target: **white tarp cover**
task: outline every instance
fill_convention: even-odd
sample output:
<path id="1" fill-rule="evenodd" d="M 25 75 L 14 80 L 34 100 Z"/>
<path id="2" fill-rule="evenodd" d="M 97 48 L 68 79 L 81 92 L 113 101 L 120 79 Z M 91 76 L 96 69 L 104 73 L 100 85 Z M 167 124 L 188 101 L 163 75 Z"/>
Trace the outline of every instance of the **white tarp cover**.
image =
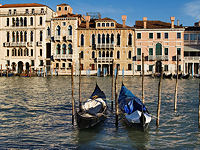
<path id="1" fill-rule="evenodd" d="M 140 119 L 142 112 L 137 110 L 138 111 L 136 111 L 131 114 L 126 114 L 125 116 L 128 121 L 132 123 L 140 123 Z M 145 113 L 144 112 L 145 119 L 146 117 L 146 122 L 144 123 L 150 123 L 151 119 L 151 116 Z"/>
<path id="2" fill-rule="evenodd" d="M 87 101 L 83 103 L 81 107 L 82 107 L 82 111 L 83 110 L 90 114 L 94 115 L 100 112 L 106 105 L 105 101 L 103 99 L 99 98 L 98 98 L 94 100 L 90 99 L 87 100 Z"/>

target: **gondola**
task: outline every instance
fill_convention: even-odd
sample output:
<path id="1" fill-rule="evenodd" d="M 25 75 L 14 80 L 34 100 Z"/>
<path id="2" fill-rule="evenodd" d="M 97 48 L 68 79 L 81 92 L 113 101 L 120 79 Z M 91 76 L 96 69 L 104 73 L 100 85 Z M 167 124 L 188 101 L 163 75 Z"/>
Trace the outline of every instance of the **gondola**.
<path id="1" fill-rule="evenodd" d="M 77 124 L 80 129 L 90 128 L 95 126 L 98 124 L 99 124 L 104 121 L 107 117 L 107 108 L 106 97 L 103 91 L 101 91 L 101 90 L 97 84 L 94 91 L 88 100 L 81 104 L 81 109 L 77 112 L 76 113 L 76 118 Z"/>
<path id="2" fill-rule="evenodd" d="M 132 95 L 134 94 L 123 85 L 125 84 L 122 84 L 122 85 L 119 97 L 118 99 L 119 107 L 123 115 L 123 117 L 126 123 L 130 126 L 138 127 L 141 129 L 145 130 L 148 126 L 151 120 L 151 116 L 144 104 L 143 104 L 139 98 L 134 95 Z"/>
<path id="3" fill-rule="evenodd" d="M 189 79 L 190 75 L 191 74 L 185 74 L 187 75 L 183 75 L 182 78 L 185 79 Z"/>
<path id="4" fill-rule="evenodd" d="M 172 79 L 172 73 L 170 74 L 165 74 L 164 72 L 163 77 L 165 79 Z"/>
<path id="5" fill-rule="evenodd" d="M 183 73 L 179 74 L 178 75 L 178 79 L 181 79 L 183 75 L 181 74 Z M 175 78 L 176 80 L 177 75 L 175 74 L 174 73 L 173 78 Z"/>

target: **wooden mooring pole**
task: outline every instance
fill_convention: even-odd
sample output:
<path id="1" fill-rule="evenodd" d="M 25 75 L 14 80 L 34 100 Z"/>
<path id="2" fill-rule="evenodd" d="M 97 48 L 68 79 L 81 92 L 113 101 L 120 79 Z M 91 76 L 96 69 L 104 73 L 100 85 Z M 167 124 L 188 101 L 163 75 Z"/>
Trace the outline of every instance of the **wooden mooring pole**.
<path id="1" fill-rule="evenodd" d="M 2 63 L 1 65 L 1 77 L 2 75 Z"/>
<path id="2" fill-rule="evenodd" d="M 142 53 L 142 102 L 144 105 L 145 100 L 144 102 L 144 53 Z"/>
<path id="3" fill-rule="evenodd" d="M 73 65 L 71 65 L 71 82 L 72 96 L 72 124 L 74 127 L 74 120 L 75 116 L 74 118 L 75 114 L 75 107 L 74 94 L 74 85 L 73 72 L 74 72 L 73 69 Z"/>
<path id="4" fill-rule="evenodd" d="M 8 64 L 5 66 L 7 66 L 6 71 L 6 75 L 8 78 Z"/>
<path id="5" fill-rule="evenodd" d="M 117 70 L 115 80 L 115 110 L 116 116 L 116 120 L 115 124 L 117 128 L 118 126 L 118 116 L 119 112 L 118 107 L 118 102 L 117 95 L 118 97 L 117 89 L 117 85 L 118 71 L 118 67 L 117 65 Z"/>
<path id="6" fill-rule="evenodd" d="M 158 86 L 158 100 L 157 111 L 157 115 L 156 126 L 159 127 L 159 120 L 160 114 L 161 100 L 162 84 L 163 72 L 163 67 L 161 67 L 161 74 Z"/>
<path id="7" fill-rule="evenodd" d="M 199 129 L 200 127 L 200 80 L 199 82 L 199 119 L 198 117 Z M 200 59 L 199 61 L 199 75 L 200 73 Z"/>
<path id="8" fill-rule="evenodd" d="M 29 65 L 29 77 L 31 77 L 31 65 Z"/>
<path id="9" fill-rule="evenodd" d="M 79 110 L 81 110 L 81 68 L 82 70 L 81 65 L 81 53 L 79 53 Z"/>
<path id="10" fill-rule="evenodd" d="M 113 90 L 114 84 L 114 63 L 112 63 L 112 84 L 111 89 L 112 87 L 111 95 L 112 93 L 111 98 L 111 109 L 113 112 L 113 108 L 114 94 L 114 88 Z"/>
<path id="11" fill-rule="evenodd" d="M 175 89 L 174 102 L 174 110 L 176 113 L 177 107 L 177 96 L 178 86 L 178 82 L 179 68 L 179 58 L 177 53 L 177 64 L 176 69 L 177 67 L 177 73 L 176 80 Z"/>

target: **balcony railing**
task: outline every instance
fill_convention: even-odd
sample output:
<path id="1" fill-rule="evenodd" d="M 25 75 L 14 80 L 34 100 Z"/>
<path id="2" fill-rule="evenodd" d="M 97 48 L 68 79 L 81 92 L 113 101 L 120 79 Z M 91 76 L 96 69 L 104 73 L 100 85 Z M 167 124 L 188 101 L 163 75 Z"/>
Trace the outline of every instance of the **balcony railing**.
<path id="1" fill-rule="evenodd" d="M 200 60 L 200 56 L 187 56 L 183 58 L 185 59 L 183 60 Z"/>
<path id="2" fill-rule="evenodd" d="M 54 39 L 56 41 L 60 41 L 61 40 L 61 36 L 55 36 Z"/>
<path id="3" fill-rule="evenodd" d="M 32 47 L 33 46 L 33 42 L 29 42 L 28 41 L 27 46 Z"/>
<path id="4" fill-rule="evenodd" d="M 148 58 L 149 61 L 155 60 L 155 57 L 153 55 L 149 55 Z"/>
<path id="5" fill-rule="evenodd" d="M 70 36 L 67 36 L 67 40 L 70 41 L 72 41 L 72 35 L 68 35 Z"/>
<path id="6" fill-rule="evenodd" d="M 37 46 L 42 46 L 42 41 L 38 41 L 40 42 L 37 42 Z"/>
<path id="7" fill-rule="evenodd" d="M 114 44 L 97 44 L 96 47 L 98 49 L 114 49 Z"/>
<path id="8" fill-rule="evenodd" d="M 72 54 L 56 54 L 55 56 L 54 54 L 54 59 L 72 59 Z"/>
<path id="9" fill-rule="evenodd" d="M 6 42 L 4 43 L 3 44 L 4 47 L 9 47 L 10 45 L 10 43 L 8 42 Z"/>
<path id="10" fill-rule="evenodd" d="M 98 57 L 97 60 L 97 62 L 112 62 L 113 61 L 113 57 Z"/>
<path id="11" fill-rule="evenodd" d="M 19 47 L 17 46 L 22 47 L 26 47 L 27 46 L 27 42 L 6 42 L 6 44 L 5 42 L 3 46 L 6 47 Z"/>
<path id="12" fill-rule="evenodd" d="M 141 59 L 141 55 L 137 55 L 136 58 L 137 61 L 140 61 Z"/>
<path id="13" fill-rule="evenodd" d="M 185 40 L 184 43 L 184 45 L 199 45 L 200 44 L 200 40 Z"/>
<path id="14" fill-rule="evenodd" d="M 36 10 L 33 12 L 30 10 L 29 12 L 25 11 L 15 11 L 17 12 L 12 11 L 11 13 L 7 11 L 0 12 L 0 16 L 13 16 L 28 15 L 39 15 L 46 14 L 46 11 L 42 10 Z"/>

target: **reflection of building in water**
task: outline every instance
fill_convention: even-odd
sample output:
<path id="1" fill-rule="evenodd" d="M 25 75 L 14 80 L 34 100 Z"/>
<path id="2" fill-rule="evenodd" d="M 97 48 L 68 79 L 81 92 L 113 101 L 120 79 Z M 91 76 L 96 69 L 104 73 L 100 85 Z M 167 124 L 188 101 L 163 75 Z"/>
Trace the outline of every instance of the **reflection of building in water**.
<path id="1" fill-rule="evenodd" d="M 199 70 L 200 52 L 200 22 L 194 24 L 196 25 L 191 27 L 187 27 L 185 28 L 184 43 L 185 47 L 184 48 L 184 62 L 185 68 L 184 73 L 189 73 L 193 75 L 198 74 L 200 74 Z"/>

